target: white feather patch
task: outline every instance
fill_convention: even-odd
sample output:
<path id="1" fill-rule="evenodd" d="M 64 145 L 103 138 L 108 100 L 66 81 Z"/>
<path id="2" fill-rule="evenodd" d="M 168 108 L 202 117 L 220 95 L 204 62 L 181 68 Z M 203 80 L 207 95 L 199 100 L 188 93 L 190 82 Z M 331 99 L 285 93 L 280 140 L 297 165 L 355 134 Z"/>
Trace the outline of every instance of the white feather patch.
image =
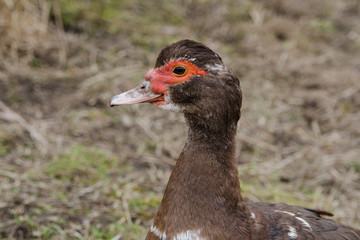
<path id="1" fill-rule="evenodd" d="M 311 226 L 310 225 L 307 221 L 302 218 L 298 217 L 296 217 L 297 221 L 298 219 L 304 227 L 308 229 L 307 230 L 311 232 L 312 230 Z"/>
<path id="2" fill-rule="evenodd" d="M 151 225 L 150 230 L 150 232 L 154 233 L 154 235 L 158 237 L 161 240 L 166 240 L 166 234 L 165 232 L 161 232 L 156 226 Z"/>
<path id="3" fill-rule="evenodd" d="M 165 95 L 164 100 L 167 103 L 163 105 L 158 105 L 160 108 L 166 110 L 176 112 L 180 112 L 180 108 L 176 104 L 172 102 L 169 95 Z"/>
<path id="4" fill-rule="evenodd" d="M 200 235 L 200 230 L 194 230 L 196 231 L 188 230 L 186 232 L 182 232 L 174 236 L 173 240 L 206 240 L 205 238 L 201 238 Z"/>
<path id="5" fill-rule="evenodd" d="M 286 211 L 280 210 L 276 210 L 273 212 L 279 212 L 287 214 L 294 217 L 305 227 L 307 231 L 312 232 L 312 229 L 310 224 L 304 219 L 300 217 L 296 216 L 296 214 Z"/>
<path id="6" fill-rule="evenodd" d="M 169 62 L 174 61 L 181 61 L 186 60 L 192 62 L 196 61 L 197 59 L 195 57 L 191 58 L 187 55 L 183 56 L 185 57 L 181 57 L 176 59 L 170 59 Z"/>
<path id="7" fill-rule="evenodd" d="M 288 236 L 292 239 L 296 239 L 297 237 L 297 232 L 295 228 L 291 226 L 289 226 L 289 231 Z"/>
<path id="8" fill-rule="evenodd" d="M 295 216 L 295 214 L 287 211 L 280 210 L 276 210 L 273 212 L 279 212 L 287 214 L 291 216 Z"/>
<path id="9" fill-rule="evenodd" d="M 227 68 L 223 65 L 219 64 L 206 64 L 205 67 L 205 71 L 217 72 L 221 71 L 225 71 L 226 69 Z"/>

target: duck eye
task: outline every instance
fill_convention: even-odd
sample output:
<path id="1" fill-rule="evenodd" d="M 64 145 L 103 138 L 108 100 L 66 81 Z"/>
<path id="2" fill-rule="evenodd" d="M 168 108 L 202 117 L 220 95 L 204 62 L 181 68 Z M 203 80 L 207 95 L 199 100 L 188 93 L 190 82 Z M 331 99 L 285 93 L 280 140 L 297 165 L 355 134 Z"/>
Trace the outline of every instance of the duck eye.
<path id="1" fill-rule="evenodd" d="M 173 70 L 173 74 L 177 76 L 181 76 L 185 75 L 185 74 L 187 70 L 185 67 L 181 66 L 176 66 Z"/>

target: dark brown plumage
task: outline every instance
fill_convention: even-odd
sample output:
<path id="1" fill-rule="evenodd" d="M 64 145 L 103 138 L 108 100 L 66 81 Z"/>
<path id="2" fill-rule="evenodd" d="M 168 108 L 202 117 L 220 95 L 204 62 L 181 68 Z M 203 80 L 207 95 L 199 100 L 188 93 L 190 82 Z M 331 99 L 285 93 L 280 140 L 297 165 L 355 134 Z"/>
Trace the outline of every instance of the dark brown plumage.
<path id="1" fill-rule="evenodd" d="M 111 98 L 110 106 L 142 102 L 151 102 L 163 108 L 181 112 L 184 114 L 188 128 L 188 138 L 174 168 L 165 191 L 164 196 L 153 224 L 146 238 L 148 240 L 211 240 L 231 240 L 235 239 L 248 240 L 252 239 L 273 240 L 281 239 L 360 240 L 360 231 L 323 218 L 322 215 L 332 215 L 324 211 L 310 209 L 280 204 L 264 203 L 248 203 L 243 201 L 240 191 L 240 187 L 235 158 L 235 136 L 240 113 L 242 97 L 239 82 L 235 75 L 224 66 L 220 57 L 210 49 L 200 43 L 189 40 L 182 40 L 171 45 L 162 50 L 156 61 L 155 69 L 151 70 L 146 76 L 146 81 L 136 89 Z M 174 68 L 180 66 L 186 69 L 184 76 L 179 69 L 175 72 Z"/>
<path id="2" fill-rule="evenodd" d="M 198 67 L 203 68 L 207 64 L 223 64 L 221 57 L 214 52 L 206 46 L 200 43 L 194 41 L 188 40 L 182 40 L 163 49 L 158 56 L 156 61 L 155 68 L 161 67 L 162 66 L 172 59 L 181 59 L 179 58 L 189 59 L 194 58 L 194 62 Z"/>

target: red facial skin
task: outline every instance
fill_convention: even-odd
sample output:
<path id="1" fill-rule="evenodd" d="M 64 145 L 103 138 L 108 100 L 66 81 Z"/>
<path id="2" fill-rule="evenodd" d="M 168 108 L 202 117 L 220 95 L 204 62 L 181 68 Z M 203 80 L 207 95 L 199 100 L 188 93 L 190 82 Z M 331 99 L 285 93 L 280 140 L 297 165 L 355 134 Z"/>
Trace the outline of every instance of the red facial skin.
<path id="1" fill-rule="evenodd" d="M 190 62 L 186 60 L 175 60 L 170 62 L 164 66 L 155 69 L 151 69 L 145 76 L 145 80 L 149 81 L 151 82 L 150 86 L 150 90 L 154 93 L 159 93 L 167 95 L 167 85 L 175 84 L 186 81 L 192 76 L 197 75 L 205 75 L 208 73 L 202 69 L 197 68 L 197 66 Z M 174 68 L 179 66 L 183 66 L 182 67 L 186 68 L 186 72 L 182 75 L 177 75 L 173 73 Z M 163 105 L 168 104 L 164 100 L 164 95 L 157 101 L 153 102 L 154 104 L 159 105 Z"/>

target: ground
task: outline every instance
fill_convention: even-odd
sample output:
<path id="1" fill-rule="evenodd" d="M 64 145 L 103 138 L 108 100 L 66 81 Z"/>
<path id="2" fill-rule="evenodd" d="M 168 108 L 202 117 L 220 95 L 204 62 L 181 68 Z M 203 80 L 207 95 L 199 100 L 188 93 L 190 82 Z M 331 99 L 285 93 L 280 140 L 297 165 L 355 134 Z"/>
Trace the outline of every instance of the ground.
<path id="1" fill-rule="evenodd" d="M 336 221 L 360 228 L 360 72 L 360 2 L 356 0 L 333 1 L 329 0 L 269 0 L 263 1 L 237 0 L 213 1 L 209 0 L 173 1 L 110 0 L 92 1 L 7 0 L 0 2 L 0 239 L 143 239 L 159 206 L 168 177 L 185 140 L 185 124 L 181 115 L 164 111 L 148 104 L 111 108 L 107 104 L 110 97 L 135 86 L 143 81 L 145 73 L 154 66 L 157 54 L 163 47 L 179 39 L 190 38 L 204 43 L 217 52 L 240 79 L 244 96 L 242 114 L 237 137 L 237 157 L 243 195 L 246 200 L 279 202 L 323 209 L 334 213 Z"/>

